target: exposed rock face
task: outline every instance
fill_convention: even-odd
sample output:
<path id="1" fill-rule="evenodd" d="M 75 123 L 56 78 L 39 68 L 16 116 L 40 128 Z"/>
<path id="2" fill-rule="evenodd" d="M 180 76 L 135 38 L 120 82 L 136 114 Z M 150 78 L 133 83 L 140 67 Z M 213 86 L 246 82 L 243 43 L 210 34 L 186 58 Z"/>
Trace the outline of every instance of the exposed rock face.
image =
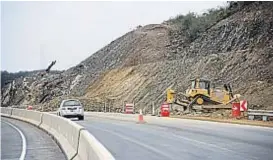
<path id="1" fill-rule="evenodd" d="M 227 83 L 233 84 L 234 92 L 238 93 L 248 100 L 250 104 L 255 104 L 264 106 L 271 110 L 273 102 L 273 41 L 273 14 L 272 10 L 273 6 L 273 2 L 255 2 L 245 6 L 239 11 L 224 19 L 212 26 L 199 37 L 192 42 L 185 42 L 179 30 L 174 26 L 166 24 L 155 24 L 139 27 L 135 30 L 128 33 L 109 44 L 82 62 L 78 65 L 60 73 L 48 74 L 41 78 L 39 75 L 28 76 L 26 79 L 20 78 L 2 88 L 2 105 L 35 104 L 42 104 L 48 107 L 56 107 L 61 99 L 68 97 L 76 97 L 81 99 L 87 107 L 101 109 L 104 105 L 105 101 L 118 109 L 124 101 L 134 102 L 138 108 L 149 108 L 153 101 L 158 108 L 160 103 L 164 101 L 166 88 L 171 87 L 178 91 L 184 91 L 189 85 L 189 79 L 196 77 L 203 77 L 211 80 L 220 85 Z"/>

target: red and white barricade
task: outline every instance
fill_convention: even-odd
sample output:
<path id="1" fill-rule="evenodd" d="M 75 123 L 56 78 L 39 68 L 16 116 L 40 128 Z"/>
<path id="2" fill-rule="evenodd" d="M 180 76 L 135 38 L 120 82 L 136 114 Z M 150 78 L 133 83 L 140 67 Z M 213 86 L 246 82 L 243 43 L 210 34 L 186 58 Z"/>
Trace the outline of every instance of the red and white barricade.
<path id="1" fill-rule="evenodd" d="M 170 115 L 170 105 L 166 102 L 164 102 L 161 106 L 161 116 L 164 117 L 169 117 Z"/>
<path id="2" fill-rule="evenodd" d="M 125 112 L 123 113 L 129 114 L 133 114 L 134 112 L 134 104 L 130 103 L 126 103 L 125 106 Z"/>

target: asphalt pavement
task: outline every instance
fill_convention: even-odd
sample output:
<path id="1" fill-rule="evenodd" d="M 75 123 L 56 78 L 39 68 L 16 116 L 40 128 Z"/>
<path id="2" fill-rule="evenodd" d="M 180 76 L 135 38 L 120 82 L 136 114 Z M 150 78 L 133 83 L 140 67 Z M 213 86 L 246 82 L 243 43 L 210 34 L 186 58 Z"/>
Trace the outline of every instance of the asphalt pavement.
<path id="1" fill-rule="evenodd" d="M 208 122 L 203 122 L 191 120 L 186 120 L 179 124 L 173 123 L 153 125 L 151 124 L 137 124 L 134 122 L 129 122 L 97 118 L 86 115 L 84 121 L 74 121 L 83 126 L 101 142 L 113 155 L 118 160 L 199 160 L 220 160 L 273 160 L 273 129 L 264 127 L 248 126 Z"/>
<path id="2" fill-rule="evenodd" d="M 61 150 L 52 138 L 46 133 L 34 126 L 30 124 L 16 120 L 7 118 L 1 117 L 1 160 L 17 160 L 21 159 L 30 160 L 66 160 L 65 156 Z"/>

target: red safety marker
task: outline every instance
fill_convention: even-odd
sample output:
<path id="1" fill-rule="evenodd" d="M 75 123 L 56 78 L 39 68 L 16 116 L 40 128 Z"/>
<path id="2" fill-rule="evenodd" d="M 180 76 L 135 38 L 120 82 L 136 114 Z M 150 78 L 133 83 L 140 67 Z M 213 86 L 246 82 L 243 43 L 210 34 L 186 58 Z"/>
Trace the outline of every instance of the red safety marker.
<path id="1" fill-rule="evenodd" d="M 134 112 L 134 104 L 130 103 L 126 103 L 128 104 L 125 104 L 125 114 L 133 114 Z"/>
<path id="2" fill-rule="evenodd" d="M 138 116 L 138 122 L 136 123 L 142 124 L 147 122 L 145 120 L 144 122 L 144 117 L 143 116 L 141 108 L 140 110 L 140 114 Z"/>
<path id="3" fill-rule="evenodd" d="M 240 111 L 246 111 L 247 109 L 247 101 L 245 100 L 241 101 L 240 102 Z"/>
<path id="4" fill-rule="evenodd" d="M 170 115 L 170 107 L 168 103 L 166 102 L 164 102 L 161 106 L 161 117 L 169 117 Z"/>
<path id="5" fill-rule="evenodd" d="M 232 105 L 232 117 L 236 118 L 240 117 L 241 114 L 240 109 L 240 103 L 238 102 L 233 102 Z"/>
<path id="6" fill-rule="evenodd" d="M 28 110 L 32 110 L 34 108 L 32 106 L 28 106 L 27 109 Z"/>

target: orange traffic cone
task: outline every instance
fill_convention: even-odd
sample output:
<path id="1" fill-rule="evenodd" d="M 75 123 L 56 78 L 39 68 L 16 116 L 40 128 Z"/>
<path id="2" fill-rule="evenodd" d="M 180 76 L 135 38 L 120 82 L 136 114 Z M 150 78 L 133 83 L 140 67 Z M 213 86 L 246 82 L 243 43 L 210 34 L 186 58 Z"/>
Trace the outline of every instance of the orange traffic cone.
<path id="1" fill-rule="evenodd" d="M 140 110 L 140 114 L 138 116 L 138 122 L 136 123 L 141 124 L 146 123 L 146 121 L 144 121 L 144 117 L 143 116 L 141 108 Z"/>

